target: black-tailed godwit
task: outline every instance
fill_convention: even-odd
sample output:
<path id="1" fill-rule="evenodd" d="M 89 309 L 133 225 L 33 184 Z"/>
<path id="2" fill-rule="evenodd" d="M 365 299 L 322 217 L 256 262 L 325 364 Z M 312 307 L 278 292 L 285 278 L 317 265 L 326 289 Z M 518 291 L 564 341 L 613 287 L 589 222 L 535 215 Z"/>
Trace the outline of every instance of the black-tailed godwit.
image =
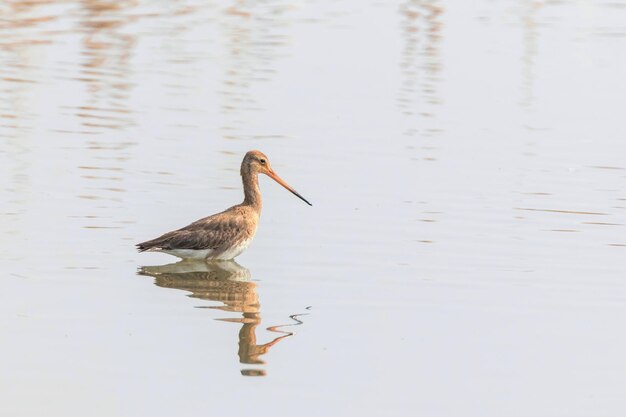
<path id="1" fill-rule="evenodd" d="M 308 204 L 312 205 L 277 175 L 272 168 L 268 159 L 262 152 L 253 150 L 246 153 L 241 165 L 241 174 L 243 182 L 244 196 L 243 202 L 224 211 L 198 220 L 183 228 L 166 233 L 159 237 L 136 245 L 139 251 L 154 251 L 167 253 L 185 259 L 229 260 L 234 258 L 243 252 L 250 244 L 256 232 L 262 206 L 260 189 L 258 183 L 258 174 L 266 174 Z"/>

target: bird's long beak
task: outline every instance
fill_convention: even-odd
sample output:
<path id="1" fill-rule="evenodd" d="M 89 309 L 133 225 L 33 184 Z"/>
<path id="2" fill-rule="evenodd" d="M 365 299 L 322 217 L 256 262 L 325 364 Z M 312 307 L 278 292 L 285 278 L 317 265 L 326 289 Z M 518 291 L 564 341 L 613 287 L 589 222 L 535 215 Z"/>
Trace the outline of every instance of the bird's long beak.
<path id="1" fill-rule="evenodd" d="M 310 206 L 312 206 L 312 204 L 308 201 L 295 190 L 290 186 L 283 180 L 272 170 L 268 170 L 267 175 L 273 179 L 278 183 L 305 202 Z"/>

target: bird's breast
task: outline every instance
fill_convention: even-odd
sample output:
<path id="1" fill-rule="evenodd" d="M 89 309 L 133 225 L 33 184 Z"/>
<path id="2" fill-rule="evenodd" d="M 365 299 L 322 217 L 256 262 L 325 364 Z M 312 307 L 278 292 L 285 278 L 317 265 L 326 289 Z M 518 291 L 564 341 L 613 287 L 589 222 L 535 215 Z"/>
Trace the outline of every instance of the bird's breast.
<path id="1" fill-rule="evenodd" d="M 251 243 L 254 235 L 252 235 L 239 240 L 235 242 L 227 249 L 221 253 L 217 255 L 214 259 L 219 260 L 230 260 L 241 254 Z"/>

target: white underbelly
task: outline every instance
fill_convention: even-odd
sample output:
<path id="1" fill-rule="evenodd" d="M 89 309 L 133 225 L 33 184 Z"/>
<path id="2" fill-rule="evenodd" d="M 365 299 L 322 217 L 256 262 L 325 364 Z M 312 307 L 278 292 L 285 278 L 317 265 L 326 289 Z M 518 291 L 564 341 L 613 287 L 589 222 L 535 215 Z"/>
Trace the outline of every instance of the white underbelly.
<path id="1" fill-rule="evenodd" d="M 210 258 L 210 254 L 214 251 L 211 249 L 193 250 L 195 249 L 160 249 L 159 251 L 184 259 L 205 259 Z"/>
<path id="2" fill-rule="evenodd" d="M 214 254 L 216 250 L 212 249 L 203 249 L 199 250 L 189 249 L 159 249 L 156 251 L 162 252 L 184 259 L 195 259 L 218 260 L 231 260 L 242 253 L 250 244 L 253 238 L 244 240 L 221 253 Z"/>
<path id="3" fill-rule="evenodd" d="M 222 260 L 230 260 L 241 254 L 251 243 L 252 239 L 242 240 L 239 244 L 233 246 L 227 250 L 216 256 L 212 257 L 209 254 L 209 259 Z"/>

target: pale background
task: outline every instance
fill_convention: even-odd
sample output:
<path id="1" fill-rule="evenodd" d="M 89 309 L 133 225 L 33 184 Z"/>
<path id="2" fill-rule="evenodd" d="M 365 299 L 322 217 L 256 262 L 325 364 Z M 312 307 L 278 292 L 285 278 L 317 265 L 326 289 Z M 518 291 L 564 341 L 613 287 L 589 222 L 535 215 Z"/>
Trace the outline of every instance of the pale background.
<path id="1" fill-rule="evenodd" d="M 626 1 L 368 1 L 364 0 L 154 1 L 79 1 L 10 1 L 0 4 L 0 409 L 2 416 L 356 416 L 492 417 L 623 416 L 626 409 L 626 143 L 624 124 L 626 100 Z M 241 312 L 194 307 L 224 306 L 217 298 L 187 298 L 188 292 L 154 285 L 155 278 L 136 274 L 138 267 L 175 262 L 165 255 L 135 253 L 133 245 L 241 201 L 239 163 L 248 149 L 260 149 L 269 155 L 277 172 L 314 204 L 309 207 L 267 178 L 261 178 L 265 206 L 257 239 L 237 261 L 250 272 L 246 286 L 258 300 L 254 331 L 260 345 L 281 335 L 267 327 L 297 323 L 288 316 L 305 313 L 293 336 L 278 341 L 255 365 L 239 363 L 242 323 L 215 319 L 243 320 Z"/>

